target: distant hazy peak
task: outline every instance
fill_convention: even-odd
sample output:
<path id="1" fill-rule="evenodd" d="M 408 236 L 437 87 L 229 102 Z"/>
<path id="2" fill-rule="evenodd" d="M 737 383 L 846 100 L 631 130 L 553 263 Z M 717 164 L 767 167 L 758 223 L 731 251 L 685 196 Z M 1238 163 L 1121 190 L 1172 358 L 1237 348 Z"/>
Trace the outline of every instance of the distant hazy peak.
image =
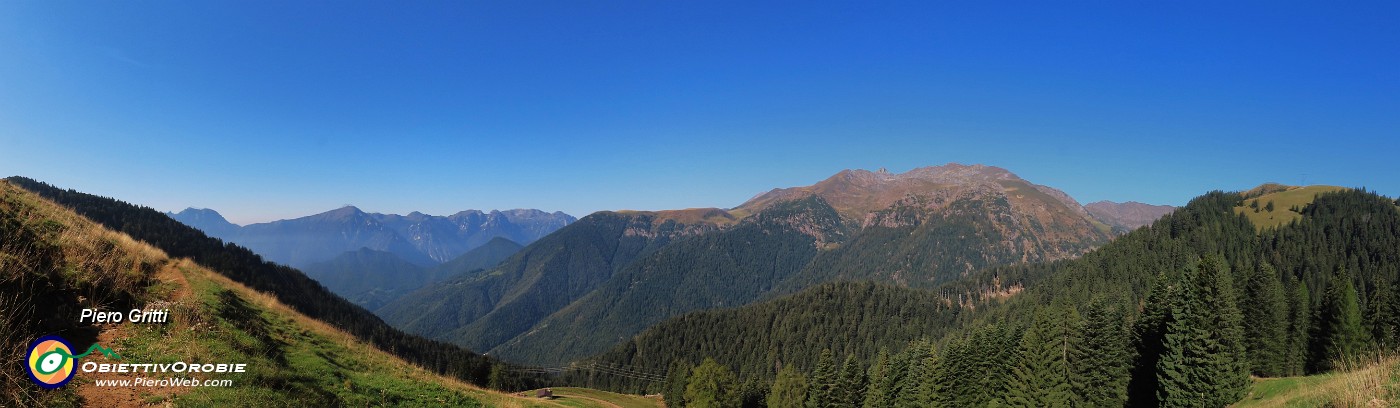
<path id="1" fill-rule="evenodd" d="M 221 214 L 214 210 L 205 208 L 197 208 L 189 207 L 177 213 L 173 213 L 167 212 L 166 214 L 171 216 L 188 217 L 197 217 L 205 219 L 227 222 L 227 221 Z"/>
<path id="2" fill-rule="evenodd" d="M 1121 203 L 1105 200 L 1088 204 L 1084 207 L 1095 219 L 1122 230 L 1132 230 L 1149 224 L 1175 210 L 1175 207 L 1168 205 L 1154 205 L 1131 201 Z"/>
<path id="3" fill-rule="evenodd" d="M 847 169 L 815 184 L 807 186 L 774 189 L 766 193 L 758 195 L 734 209 L 737 214 L 751 214 L 778 202 L 791 200 L 813 195 L 821 196 L 835 208 L 846 216 L 858 218 L 869 212 L 883 209 L 896 202 L 912 195 L 923 195 L 953 191 L 982 191 L 987 192 L 1032 189 L 1052 197 L 1073 211 L 1087 217 L 1080 204 L 1061 191 L 1050 187 L 1033 184 L 1002 168 L 979 164 L 967 165 L 956 163 L 950 163 L 940 166 L 931 166 L 916 168 L 903 173 L 893 173 L 884 169 L 873 171 L 858 169 Z"/>
<path id="4" fill-rule="evenodd" d="M 215 210 L 204 208 L 187 208 L 177 213 L 166 212 L 167 216 L 180 222 L 194 227 L 203 231 L 207 234 L 218 237 L 226 237 L 231 231 L 236 230 L 239 226 L 228 221 L 219 213 Z"/>

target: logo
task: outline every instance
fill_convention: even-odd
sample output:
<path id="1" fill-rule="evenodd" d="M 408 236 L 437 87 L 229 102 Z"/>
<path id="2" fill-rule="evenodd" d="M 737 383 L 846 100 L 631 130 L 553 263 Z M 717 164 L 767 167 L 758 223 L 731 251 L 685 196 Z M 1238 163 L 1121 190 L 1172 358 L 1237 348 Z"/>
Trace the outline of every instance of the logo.
<path id="1" fill-rule="evenodd" d="M 57 336 L 50 335 L 41 338 L 32 343 L 29 349 L 27 361 L 27 366 L 31 379 L 41 387 L 51 389 L 61 387 L 71 380 L 75 373 L 75 359 L 72 352 L 72 346 L 65 340 Z"/>
<path id="2" fill-rule="evenodd" d="M 61 337 L 50 335 L 40 338 L 32 343 L 29 349 L 27 359 L 27 369 L 32 380 L 41 387 L 51 389 L 61 387 L 70 381 L 75 373 L 76 360 L 97 351 L 110 358 L 117 359 L 122 358 L 113 351 L 95 343 L 84 353 L 77 355 L 73 355 L 73 347 Z"/>

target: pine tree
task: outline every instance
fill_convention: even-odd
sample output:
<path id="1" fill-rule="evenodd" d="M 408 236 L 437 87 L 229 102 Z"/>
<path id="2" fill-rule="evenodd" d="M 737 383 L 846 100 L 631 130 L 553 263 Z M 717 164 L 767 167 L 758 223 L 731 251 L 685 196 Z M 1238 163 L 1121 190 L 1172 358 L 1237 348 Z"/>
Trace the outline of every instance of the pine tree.
<path id="1" fill-rule="evenodd" d="M 1365 346 L 1367 334 L 1361 319 L 1357 293 L 1348 270 L 1340 269 L 1332 277 L 1323 296 L 1322 303 L 1317 313 L 1317 334 L 1313 337 L 1312 358 L 1312 365 L 1317 372 L 1334 370 L 1341 367 L 1345 362 L 1355 359 Z"/>
<path id="2" fill-rule="evenodd" d="M 1038 311 L 1031 325 L 1023 335 L 1021 343 L 1021 362 L 1014 370 L 1005 401 L 1009 406 L 1026 407 L 1068 407 L 1076 405 L 1077 399 L 1074 393 L 1076 377 L 1072 364 L 1078 361 L 1071 351 L 1078 350 L 1078 316 L 1071 308 L 1051 307 Z"/>
<path id="3" fill-rule="evenodd" d="M 1164 342 L 1167 329 L 1173 322 L 1172 303 L 1181 287 L 1179 283 L 1165 275 L 1159 273 L 1145 299 L 1142 306 L 1142 311 L 1135 324 L 1133 334 L 1134 362 L 1129 383 L 1129 406 L 1138 407 L 1152 407 L 1159 406 L 1158 391 L 1161 387 L 1158 371 L 1164 352 Z"/>
<path id="4" fill-rule="evenodd" d="M 740 392 L 737 379 L 728 367 L 718 364 L 713 358 L 707 358 L 691 372 L 685 391 L 685 407 L 694 408 L 735 408 L 740 407 Z"/>
<path id="5" fill-rule="evenodd" d="M 841 368 L 837 386 L 832 395 L 840 407 L 854 407 L 859 406 L 863 403 L 866 384 L 865 372 L 853 355 L 848 355 L 843 363 Z"/>
<path id="6" fill-rule="evenodd" d="M 810 408 L 817 408 L 836 407 L 835 394 L 839 373 L 835 363 L 833 354 L 830 349 L 823 349 L 809 379 L 806 406 Z"/>
<path id="7" fill-rule="evenodd" d="M 868 380 L 868 385 L 866 389 L 862 407 L 867 408 L 882 408 L 888 406 L 889 395 L 889 391 L 892 386 L 888 380 L 892 378 L 889 374 L 890 367 L 888 351 L 882 348 L 879 352 L 874 362 L 869 369 L 867 374 Z"/>
<path id="8" fill-rule="evenodd" d="M 1219 257 L 1209 256 L 1202 259 L 1197 268 L 1183 275 L 1181 286 L 1170 303 L 1172 315 L 1163 339 L 1163 353 L 1158 365 L 1158 397 L 1162 407 L 1222 407 L 1233 403 L 1242 398 L 1250 385 L 1248 364 L 1243 355 L 1244 349 L 1241 330 L 1241 315 L 1238 310 L 1229 272 Z"/>
<path id="9" fill-rule="evenodd" d="M 912 344 L 903 354 L 902 359 L 907 362 L 907 369 L 900 377 L 895 389 L 894 401 L 892 406 L 896 408 L 927 408 L 932 406 L 932 391 L 929 380 L 936 364 L 932 343 L 920 341 Z"/>
<path id="10" fill-rule="evenodd" d="M 802 408 L 807 397 L 807 378 L 791 366 L 787 366 L 779 371 L 766 400 L 768 408 Z"/>
<path id="11" fill-rule="evenodd" d="M 663 400 L 668 407 L 684 407 L 684 397 L 690 373 L 694 368 L 690 363 L 678 360 L 674 362 L 668 371 L 667 376 L 664 382 Z"/>
<path id="12" fill-rule="evenodd" d="M 491 366 L 491 368 L 488 379 L 488 388 L 502 391 L 506 391 L 505 367 L 504 364 L 496 363 Z"/>
<path id="13" fill-rule="evenodd" d="M 1127 389 L 1130 376 L 1131 358 L 1129 348 L 1129 338 L 1123 309 L 1100 296 L 1091 301 L 1086 308 L 1083 341 L 1083 362 L 1076 367 L 1081 382 L 1076 394 L 1081 396 L 1085 405 L 1099 407 L 1114 407 L 1123 406 L 1128 399 Z"/>
<path id="14" fill-rule="evenodd" d="M 1378 276 L 1373 280 L 1371 293 L 1366 304 L 1366 312 L 1364 316 L 1366 320 L 1366 325 L 1373 342 L 1383 350 L 1390 350 L 1396 345 L 1393 341 L 1395 335 L 1394 318 L 1392 311 L 1391 289 L 1387 280 Z"/>
<path id="15" fill-rule="evenodd" d="M 1308 349 L 1310 342 L 1310 333 L 1312 325 L 1312 311 L 1311 298 L 1307 286 L 1294 276 L 1290 275 L 1289 283 L 1290 291 L 1288 325 L 1287 336 L 1286 375 L 1295 376 L 1306 374 L 1308 360 Z"/>
<path id="16" fill-rule="evenodd" d="M 1244 336 L 1246 348 L 1253 371 L 1256 375 L 1270 377 L 1283 375 L 1286 370 L 1288 315 L 1288 304 L 1283 293 L 1283 288 L 1273 267 L 1266 263 L 1248 273 L 1242 300 L 1244 317 Z"/>

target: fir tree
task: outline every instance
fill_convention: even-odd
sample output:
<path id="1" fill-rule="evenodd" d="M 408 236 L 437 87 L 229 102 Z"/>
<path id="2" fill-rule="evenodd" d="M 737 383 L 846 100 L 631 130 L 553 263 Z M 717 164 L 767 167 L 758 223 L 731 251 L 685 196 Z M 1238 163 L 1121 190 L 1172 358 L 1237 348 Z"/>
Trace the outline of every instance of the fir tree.
<path id="1" fill-rule="evenodd" d="M 1372 284 L 1372 289 L 1366 303 L 1366 311 L 1364 315 L 1368 331 L 1373 342 L 1383 350 L 1389 350 L 1395 346 L 1393 340 L 1395 335 L 1394 318 L 1392 311 L 1392 297 L 1390 285 L 1386 279 L 1379 277 L 1375 277 Z"/>
<path id="2" fill-rule="evenodd" d="M 1131 357 L 1129 349 L 1129 339 L 1124 312 L 1121 307 L 1100 297 L 1091 301 L 1086 308 L 1083 341 L 1083 362 L 1076 367 L 1081 381 L 1079 390 L 1075 393 L 1081 396 L 1085 405 L 1099 407 L 1114 407 L 1123 406 L 1127 400 L 1127 388 L 1130 375 Z"/>
<path id="3" fill-rule="evenodd" d="M 1074 394 L 1076 378 L 1072 365 L 1076 360 L 1075 352 L 1078 348 L 1078 316 L 1071 308 L 1051 307 L 1038 312 L 1031 325 L 1023 335 L 1021 342 L 1021 362 L 1014 370 L 1005 401 L 1009 406 L 1026 407 L 1068 407 L 1076 405 L 1077 399 Z"/>
<path id="4" fill-rule="evenodd" d="M 1312 311 L 1311 298 L 1307 286 L 1298 280 L 1296 276 L 1290 275 L 1289 283 L 1290 289 L 1286 360 L 1286 370 L 1285 375 L 1296 376 L 1305 374 L 1307 369 L 1311 327 L 1312 323 L 1311 317 Z"/>
<path id="5" fill-rule="evenodd" d="M 890 367 L 888 351 L 882 348 L 879 352 L 874 362 L 869 369 L 867 374 L 868 382 L 863 402 L 861 406 L 865 408 L 881 408 L 887 406 L 891 385 L 888 380 L 891 378 L 889 374 Z"/>
<path id="6" fill-rule="evenodd" d="M 684 397 L 690 373 L 694 368 L 690 363 L 678 360 L 671 365 L 664 383 L 663 399 L 668 407 L 684 407 Z"/>
<path id="7" fill-rule="evenodd" d="M 835 391 L 833 396 L 839 406 L 846 407 L 854 407 L 859 406 L 863 403 L 866 384 L 865 370 L 861 366 L 856 359 L 854 355 L 848 355 L 841 367 L 840 374 Z"/>
<path id="8" fill-rule="evenodd" d="M 1163 353 L 1158 365 L 1158 397 L 1162 407 L 1221 407 L 1234 403 L 1243 397 L 1249 386 L 1248 365 L 1243 356 L 1244 347 L 1241 337 L 1241 318 L 1231 284 L 1232 280 L 1222 260 L 1213 255 L 1202 259 L 1197 268 L 1184 274 L 1180 288 L 1170 302 L 1172 315 L 1163 339 Z"/>
<path id="9" fill-rule="evenodd" d="M 1333 275 L 1323 296 L 1322 303 L 1317 313 L 1316 334 L 1313 338 L 1312 356 L 1312 365 L 1316 372 L 1328 371 L 1342 367 L 1345 362 L 1355 359 L 1365 346 L 1367 334 L 1362 322 L 1356 289 L 1347 270 L 1341 269 Z"/>
<path id="10" fill-rule="evenodd" d="M 1247 354 L 1254 373 L 1259 376 L 1270 377 L 1283 375 L 1286 371 L 1286 365 L 1288 322 L 1288 304 L 1283 293 L 1283 288 L 1274 269 L 1269 264 L 1263 264 L 1249 273 L 1246 281 L 1242 300 L 1244 317 L 1244 336 Z"/>
<path id="11" fill-rule="evenodd" d="M 802 408 L 807 398 L 807 378 L 791 366 L 787 366 L 779 371 L 766 400 L 768 408 Z"/>
<path id="12" fill-rule="evenodd" d="M 894 401 L 892 406 L 896 408 L 926 408 L 932 406 L 932 388 L 929 380 L 936 364 L 932 344 L 924 341 L 919 341 L 911 345 L 903 354 L 902 360 L 907 361 L 907 369 L 900 377 L 895 389 Z"/>
<path id="13" fill-rule="evenodd" d="M 809 379 L 806 406 L 810 408 L 817 408 L 836 407 L 835 393 L 839 374 L 831 349 L 823 349 Z"/>
<path id="14" fill-rule="evenodd" d="M 1142 311 L 1135 324 L 1133 334 L 1134 362 L 1129 383 L 1129 406 L 1140 407 L 1152 407 L 1159 406 L 1158 391 L 1160 389 L 1158 367 L 1163 356 L 1164 337 L 1168 327 L 1172 322 L 1171 304 L 1181 286 L 1164 274 L 1158 274 L 1142 305 Z"/>
<path id="15" fill-rule="evenodd" d="M 719 364 L 713 358 L 707 358 L 691 372 L 685 390 L 685 407 L 694 408 L 736 408 L 740 406 L 740 392 L 736 378 L 729 368 Z"/>

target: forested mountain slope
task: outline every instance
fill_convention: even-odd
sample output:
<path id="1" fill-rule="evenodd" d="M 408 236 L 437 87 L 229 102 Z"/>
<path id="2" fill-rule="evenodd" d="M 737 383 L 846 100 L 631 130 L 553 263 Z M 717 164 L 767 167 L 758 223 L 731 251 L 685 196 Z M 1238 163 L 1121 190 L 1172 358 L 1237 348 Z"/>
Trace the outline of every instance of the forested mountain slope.
<path id="1" fill-rule="evenodd" d="M 451 340 L 475 349 L 487 350 L 528 329 L 542 319 L 595 289 L 619 270 L 641 255 L 652 252 L 679 237 L 696 235 L 717 228 L 714 224 L 684 224 L 655 213 L 638 212 L 626 213 L 599 212 L 584 218 L 532 244 L 483 274 L 457 277 L 415 292 L 381 308 L 378 313 L 398 327 L 430 337 Z M 453 332 L 477 333 L 481 336 L 451 337 Z"/>
<path id="2" fill-rule="evenodd" d="M 484 245 L 471 250 L 455 259 L 436 266 L 426 267 L 406 261 L 392 253 L 365 248 L 345 253 L 331 260 L 312 264 L 302 269 L 306 274 L 337 294 L 356 304 L 373 311 L 405 294 L 431 284 L 463 274 L 477 273 L 494 266 L 520 249 L 520 245 L 506 239 L 497 237 Z"/>
<path id="3" fill-rule="evenodd" d="M 1394 200 L 1357 189 L 1323 194 L 1298 208 L 1301 218 L 1290 224 L 1262 231 L 1234 209 L 1245 199 L 1241 194 L 1212 192 L 1159 220 L 1078 259 L 992 268 L 928 292 L 854 284 L 824 285 L 789 297 L 724 311 L 699 312 L 665 321 L 598 357 L 598 361 L 650 372 L 684 371 L 708 357 L 748 378 L 773 379 L 780 367 L 795 365 L 801 372 L 835 378 L 819 350 L 831 349 L 837 362 L 849 355 L 863 375 L 862 398 L 877 394 L 868 406 L 977 406 L 996 400 L 1042 406 L 1055 403 L 1121 405 L 1131 395 L 1135 404 L 1153 406 L 1208 387 L 1215 407 L 1242 398 L 1250 375 L 1275 376 L 1330 370 L 1339 359 L 1353 358 L 1365 350 L 1393 348 L 1397 343 L 1395 312 L 1400 309 L 1395 282 L 1400 276 L 1400 212 Z M 901 325 L 920 328 L 918 334 L 864 321 L 882 321 L 871 311 L 914 310 Z M 627 389 L 661 390 L 669 385 L 598 378 L 578 380 Z M 1217 348 L 1191 351 L 1181 360 L 1180 349 L 1210 344 Z M 933 343 L 898 344 L 912 337 L 927 337 Z M 1202 377 L 1176 377 L 1178 370 L 1196 370 Z M 1047 348 L 1073 350 L 1072 354 L 1049 353 Z M 1061 374 L 1046 374 L 1056 366 Z"/>
<path id="4" fill-rule="evenodd" d="M 587 226 L 567 228 L 523 250 L 521 254 L 479 278 L 456 281 L 426 290 L 384 307 L 382 314 L 401 327 L 436 338 L 456 342 L 519 362 L 558 364 L 602 351 L 662 319 L 690 311 L 741 305 L 838 280 L 874 280 L 900 286 L 932 287 L 988 266 L 1069 258 L 1108 240 L 1108 227 L 1096 222 L 1079 204 L 1060 191 L 1028 182 L 1003 169 L 987 166 L 950 165 L 915 169 L 901 174 L 848 169 L 812 186 L 780 189 L 758 196 L 733 210 L 704 209 L 658 212 L 599 213 L 586 218 Z M 674 223 L 687 233 L 657 235 L 665 239 L 647 243 L 648 251 L 625 251 L 617 258 L 571 255 L 608 253 L 613 241 L 655 235 L 637 227 L 634 235 L 616 233 L 636 217 L 650 217 L 652 226 Z M 571 254 L 570 263 L 540 254 Z M 608 234 L 582 235 L 579 230 L 611 230 Z"/>

